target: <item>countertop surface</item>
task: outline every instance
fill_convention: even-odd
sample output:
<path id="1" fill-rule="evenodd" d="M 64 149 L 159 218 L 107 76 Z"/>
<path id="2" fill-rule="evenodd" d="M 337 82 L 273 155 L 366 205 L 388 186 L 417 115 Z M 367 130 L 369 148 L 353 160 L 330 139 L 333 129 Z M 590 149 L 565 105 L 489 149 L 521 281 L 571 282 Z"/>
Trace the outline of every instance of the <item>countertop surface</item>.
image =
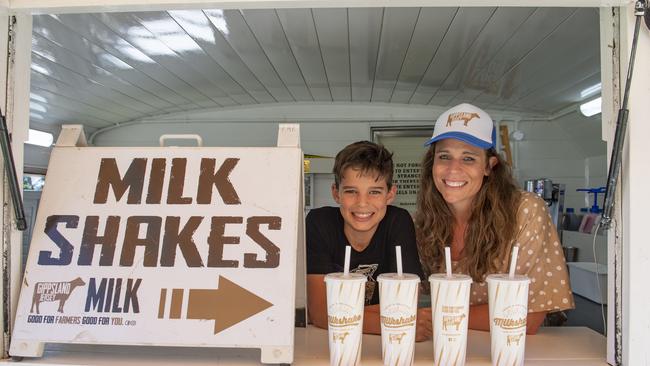
<path id="1" fill-rule="evenodd" d="M 119 346 L 64 344 L 47 344 L 43 358 L 25 358 L 19 365 L 176 365 L 260 365 L 260 351 L 256 349 L 230 349 L 208 348 L 169 347 Z M 606 337 L 585 327 L 542 327 L 537 335 L 526 337 L 525 365 L 606 365 Z M 306 328 L 296 328 L 295 337 L 294 365 L 329 365 L 329 359 L 327 331 L 310 326 Z M 488 332 L 468 331 L 467 365 L 490 365 L 490 337 Z M 361 363 L 365 365 L 381 365 L 381 337 L 374 335 L 364 335 Z M 415 365 L 433 365 L 433 345 L 431 341 L 416 343 Z M 5 360 L 0 363 L 9 363 L 13 360 Z"/>

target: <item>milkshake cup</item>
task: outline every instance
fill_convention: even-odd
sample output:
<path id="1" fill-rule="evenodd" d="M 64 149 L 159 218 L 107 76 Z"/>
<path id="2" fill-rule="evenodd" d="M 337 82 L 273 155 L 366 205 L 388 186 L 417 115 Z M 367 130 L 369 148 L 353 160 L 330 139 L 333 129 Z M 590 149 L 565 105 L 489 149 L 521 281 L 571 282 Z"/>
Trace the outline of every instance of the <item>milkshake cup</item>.
<path id="1" fill-rule="evenodd" d="M 358 365 L 360 360 L 361 352 L 364 308 L 366 276 L 359 274 L 329 273 L 325 277 L 327 292 L 328 330 L 329 335 L 330 365 Z"/>
<path id="2" fill-rule="evenodd" d="M 382 348 L 382 354 L 383 364 L 392 366 L 405 365 L 412 365 L 414 356 L 414 348 L 416 328 L 417 305 L 420 277 L 413 274 L 384 273 L 378 276 L 379 290 Z"/>
<path id="3" fill-rule="evenodd" d="M 491 336 L 491 357 L 493 366 L 507 365 L 512 366 L 524 365 L 526 326 L 528 311 L 528 290 L 530 279 L 522 275 L 493 274 L 488 276 L 486 280 L 488 285 L 490 330 Z"/>
<path id="4" fill-rule="evenodd" d="M 434 365 L 456 365 L 461 366 L 465 364 L 469 310 L 469 297 L 472 280 L 470 276 L 459 274 L 448 275 L 442 274 L 432 274 L 429 278 L 431 289 L 431 299 L 434 353 Z"/>

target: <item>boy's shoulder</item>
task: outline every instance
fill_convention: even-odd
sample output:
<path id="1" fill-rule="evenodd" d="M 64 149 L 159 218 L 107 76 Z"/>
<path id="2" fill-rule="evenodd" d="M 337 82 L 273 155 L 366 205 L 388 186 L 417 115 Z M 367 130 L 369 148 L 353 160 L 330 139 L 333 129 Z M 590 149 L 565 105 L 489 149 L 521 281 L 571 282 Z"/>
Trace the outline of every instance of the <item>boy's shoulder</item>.
<path id="1" fill-rule="evenodd" d="M 413 219 L 409 211 L 403 208 L 395 206 L 389 205 L 388 204 L 385 216 L 380 223 L 380 227 L 391 230 L 392 228 L 399 227 L 404 227 L 405 224 L 409 226 L 413 225 Z"/>
<path id="2" fill-rule="evenodd" d="M 317 208 L 311 209 L 306 216 L 306 220 L 316 220 L 318 221 L 323 220 L 327 220 L 327 219 L 331 220 L 339 215 L 340 215 L 340 210 L 338 207 L 326 206 Z"/>
<path id="3" fill-rule="evenodd" d="M 391 205 L 389 205 L 388 204 L 385 218 L 390 217 L 411 217 L 411 215 L 408 210 L 407 210 L 403 208 Z"/>

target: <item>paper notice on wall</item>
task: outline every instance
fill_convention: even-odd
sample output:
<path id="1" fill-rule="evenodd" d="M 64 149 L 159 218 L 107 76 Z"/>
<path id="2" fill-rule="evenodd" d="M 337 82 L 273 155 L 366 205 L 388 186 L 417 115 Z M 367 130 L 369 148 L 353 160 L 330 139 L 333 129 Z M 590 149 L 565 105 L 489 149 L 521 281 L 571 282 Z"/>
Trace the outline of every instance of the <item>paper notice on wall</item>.
<path id="1" fill-rule="evenodd" d="M 413 213 L 416 211 L 417 195 L 419 189 L 420 169 L 420 161 L 413 161 L 403 160 L 403 161 L 394 161 L 394 183 L 397 187 L 397 195 L 393 205 L 403 208 Z"/>

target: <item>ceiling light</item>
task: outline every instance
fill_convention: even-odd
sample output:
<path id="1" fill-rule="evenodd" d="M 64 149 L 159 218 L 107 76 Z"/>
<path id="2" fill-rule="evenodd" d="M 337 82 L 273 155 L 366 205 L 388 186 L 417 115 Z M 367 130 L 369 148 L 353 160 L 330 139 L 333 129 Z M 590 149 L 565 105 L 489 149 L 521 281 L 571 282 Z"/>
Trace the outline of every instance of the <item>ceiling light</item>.
<path id="1" fill-rule="evenodd" d="M 585 89 L 580 92 L 580 96 L 581 98 L 585 98 L 595 94 L 601 91 L 602 85 L 601 83 L 598 83 L 594 85 Z"/>
<path id="2" fill-rule="evenodd" d="M 580 110 L 583 115 L 587 117 L 588 117 L 601 113 L 602 96 L 597 98 L 590 101 L 580 105 Z"/>
<path id="3" fill-rule="evenodd" d="M 29 129 L 28 139 L 25 143 L 38 146 L 49 147 L 53 144 L 53 135 L 50 133 L 33 129 Z"/>

